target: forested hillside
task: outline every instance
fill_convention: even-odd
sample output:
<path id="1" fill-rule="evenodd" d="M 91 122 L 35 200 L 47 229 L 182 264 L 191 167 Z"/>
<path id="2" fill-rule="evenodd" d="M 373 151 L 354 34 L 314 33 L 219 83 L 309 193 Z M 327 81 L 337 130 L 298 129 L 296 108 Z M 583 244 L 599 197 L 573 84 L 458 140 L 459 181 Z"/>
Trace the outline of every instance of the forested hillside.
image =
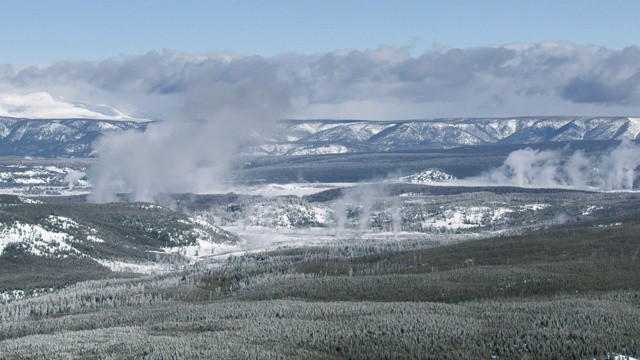
<path id="1" fill-rule="evenodd" d="M 617 354 L 637 356 L 640 349 L 640 303 L 637 243 L 640 218 L 619 218 L 620 226 L 600 221 L 546 228 L 524 236 L 494 238 L 410 251 L 381 251 L 376 247 L 303 248 L 232 257 L 222 263 L 202 264 L 182 272 L 131 279 L 105 280 L 81 283 L 52 294 L 5 303 L 0 310 L 0 354 L 10 358 L 112 357 L 117 358 L 291 358 L 427 358 L 448 359 L 471 358 L 609 358 Z"/>
<path id="2" fill-rule="evenodd" d="M 7 195 L 0 197 L 0 268 L 0 292 L 19 290 L 28 292 L 65 286 L 84 280 L 126 275 L 112 272 L 112 268 L 125 269 L 129 267 L 134 271 L 137 265 L 167 264 L 163 267 L 178 267 L 190 261 L 178 253 L 168 250 L 205 243 L 234 243 L 238 241 L 236 236 L 210 224 L 153 204 L 139 203 L 115 203 L 99 205 L 80 202 L 61 201 L 47 202 Z"/>

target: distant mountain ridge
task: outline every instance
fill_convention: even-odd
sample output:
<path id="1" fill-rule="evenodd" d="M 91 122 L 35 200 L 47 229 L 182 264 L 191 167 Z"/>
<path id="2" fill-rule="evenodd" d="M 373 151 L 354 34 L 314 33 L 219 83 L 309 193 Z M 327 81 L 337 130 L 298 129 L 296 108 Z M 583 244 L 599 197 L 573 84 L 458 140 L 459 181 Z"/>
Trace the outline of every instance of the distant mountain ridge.
<path id="1" fill-rule="evenodd" d="M 640 139 L 640 118 L 630 117 L 519 117 L 515 118 L 461 118 L 421 120 L 378 121 L 356 120 L 283 120 L 274 124 L 269 132 L 254 133 L 239 144 L 239 153 L 247 155 L 287 156 L 352 153 L 404 151 L 451 148 L 467 146 L 514 144 L 529 144 L 568 141 L 606 141 L 628 139 Z M 0 156 L 73 157 L 94 157 L 93 142 L 101 136 L 128 130 L 145 131 L 150 122 L 90 119 L 35 119 L 0 117 Z"/>
<path id="2" fill-rule="evenodd" d="M 0 156 L 29 156 L 53 158 L 58 157 L 90 157 L 94 155 L 92 145 L 94 141 L 102 135 L 129 130 L 145 131 L 148 122 L 113 120 L 75 119 L 28 119 L 22 118 L 0 117 Z"/>
<path id="3" fill-rule="evenodd" d="M 6 117 L 36 119 L 64 119 L 79 118 L 109 120 L 140 121 L 149 121 L 146 119 L 134 118 L 108 105 L 91 103 L 80 101 L 67 102 L 64 98 L 55 97 L 43 91 L 26 94 L 14 94 L 0 93 L 0 117 Z"/>
<path id="4" fill-rule="evenodd" d="M 634 139 L 640 138 L 640 118 L 628 117 L 519 117 L 517 118 L 460 118 L 425 120 L 379 121 L 345 120 L 285 120 L 277 123 L 271 133 L 254 137 L 253 142 L 246 142 L 242 150 L 245 154 L 261 155 L 306 155 L 334 153 L 376 152 L 447 148 L 466 146 L 509 144 L 528 144 L 565 141 L 586 141 Z"/>

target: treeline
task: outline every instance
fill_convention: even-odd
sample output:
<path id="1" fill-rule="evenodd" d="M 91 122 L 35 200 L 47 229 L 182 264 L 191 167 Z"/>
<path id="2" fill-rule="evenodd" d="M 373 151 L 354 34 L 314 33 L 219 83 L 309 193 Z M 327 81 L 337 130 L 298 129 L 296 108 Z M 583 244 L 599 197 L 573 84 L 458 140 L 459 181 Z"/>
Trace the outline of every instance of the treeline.
<path id="1" fill-rule="evenodd" d="M 220 302 L 201 304 L 176 302 L 107 309 L 58 317 L 47 317 L 33 321 L 1 324 L 2 333 L 7 334 L 0 343 L 0 351 L 5 358 L 54 358 L 78 357 L 167 359 L 172 358 L 206 359 L 265 358 L 352 358 L 359 359 L 382 358 L 411 358 L 448 359 L 501 357 L 506 358 L 557 359 L 575 358 L 604 359 L 613 354 L 637 356 L 639 347 L 637 335 L 640 331 L 636 292 L 609 293 L 595 298 L 564 297 L 543 301 L 498 302 L 492 301 L 445 304 L 421 302 L 306 302 L 289 300 Z"/>
<path id="2" fill-rule="evenodd" d="M 306 181 L 311 182 L 353 182 L 368 181 L 387 178 L 392 175 L 408 175 L 420 172 L 430 168 L 437 168 L 456 177 L 461 178 L 478 175 L 484 171 L 501 165 L 509 152 L 501 151 L 485 151 L 477 147 L 473 149 L 421 151 L 334 154 L 320 155 L 284 156 L 272 157 L 266 156 L 243 159 L 248 165 L 242 166 L 238 164 L 232 171 L 232 176 L 235 181 L 253 184 L 264 182 L 278 182 L 282 183 Z"/>

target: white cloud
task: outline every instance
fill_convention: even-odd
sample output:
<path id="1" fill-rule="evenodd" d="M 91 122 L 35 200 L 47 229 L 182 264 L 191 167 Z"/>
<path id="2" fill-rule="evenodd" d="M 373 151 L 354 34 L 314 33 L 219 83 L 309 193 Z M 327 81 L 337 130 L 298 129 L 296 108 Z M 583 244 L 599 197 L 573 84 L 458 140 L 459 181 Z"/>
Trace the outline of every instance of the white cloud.
<path id="1" fill-rule="evenodd" d="M 357 112 L 358 104 L 374 103 L 386 119 L 455 116 L 582 115 L 622 115 L 637 114 L 640 109 L 640 70 L 637 66 L 640 48 L 632 47 L 617 51 L 595 46 L 580 46 L 565 42 L 513 44 L 465 49 L 441 48 L 413 58 L 408 49 L 384 46 L 368 51 L 342 50 L 311 55 L 285 54 L 273 57 L 250 56 L 226 53 L 193 54 L 165 51 L 93 62 L 62 62 L 29 66 L 0 66 L 0 82 L 5 92 L 24 94 L 47 91 L 57 102 L 62 97 L 76 101 L 105 104 L 116 108 L 160 118 L 209 118 L 224 108 L 248 107 L 275 115 L 289 117 L 348 117 L 369 118 L 369 107 L 362 107 L 362 114 Z M 53 107 L 60 115 L 66 115 L 63 107 Z M 86 114 L 83 110 L 75 106 L 74 111 Z M 35 109 L 24 114 L 38 114 Z"/>

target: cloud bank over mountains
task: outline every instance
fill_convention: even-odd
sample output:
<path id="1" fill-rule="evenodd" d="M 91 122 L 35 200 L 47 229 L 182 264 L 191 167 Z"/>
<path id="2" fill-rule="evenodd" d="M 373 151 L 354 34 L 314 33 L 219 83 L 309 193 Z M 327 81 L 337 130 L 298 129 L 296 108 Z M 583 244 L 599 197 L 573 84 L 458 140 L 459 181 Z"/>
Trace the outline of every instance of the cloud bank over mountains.
<path id="1" fill-rule="evenodd" d="M 595 46 L 580 46 L 569 43 L 548 42 L 460 49 L 438 49 L 413 57 L 409 48 L 384 46 L 368 51 L 343 50 L 307 55 L 289 53 L 268 57 L 224 53 L 186 54 L 167 50 L 94 62 L 60 62 L 49 64 L 0 66 L 0 83 L 6 93 L 24 94 L 45 91 L 55 97 L 109 105 L 133 116 L 162 118 L 207 119 L 240 107 L 250 107 L 256 115 L 296 118 L 344 118 L 383 119 L 482 116 L 559 115 L 634 115 L 640 112 L 640 47 L 633 46 L 617 51 Z"/>

